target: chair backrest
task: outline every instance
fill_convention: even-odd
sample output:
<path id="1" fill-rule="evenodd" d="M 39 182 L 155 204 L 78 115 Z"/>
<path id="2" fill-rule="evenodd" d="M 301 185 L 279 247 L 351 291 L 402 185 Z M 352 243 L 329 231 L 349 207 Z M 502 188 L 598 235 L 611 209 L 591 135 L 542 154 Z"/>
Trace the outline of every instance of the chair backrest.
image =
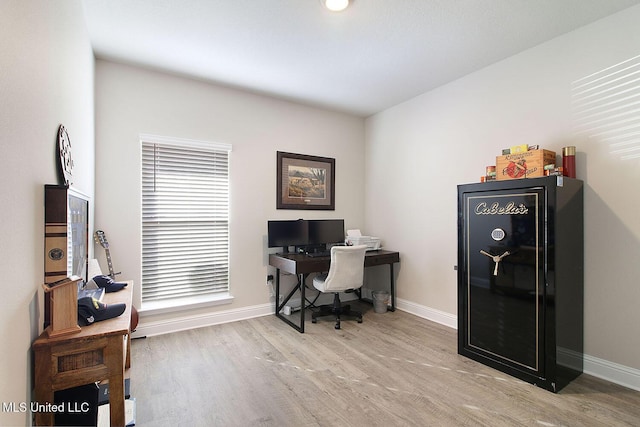
<path id="1" fill-rule="evenodd" d="M 359 288 L 363 285 L 364 267 L 364 259 L 367 245 L 358 245 L 356 246 L 335 246 L 331 248 L 331 262 L 328 274 L 324 284 L 325 291 L 332 292 Z"/>

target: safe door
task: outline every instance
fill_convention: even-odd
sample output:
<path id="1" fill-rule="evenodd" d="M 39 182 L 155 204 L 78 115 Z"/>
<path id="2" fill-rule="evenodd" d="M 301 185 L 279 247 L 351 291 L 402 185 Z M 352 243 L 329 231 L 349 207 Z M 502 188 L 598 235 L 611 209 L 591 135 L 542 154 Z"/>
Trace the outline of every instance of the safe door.
<path id="1" fill-rule="evenodd" d="M 462 267 L 459 290 L 462 296 L 460 327 L 459 352 L 477 360 L 490 361 L 493 366 L 499 369 L 506 367 L 539 377 L 544 377 L 544 307 L 545 289 L 544 285 L 545 241 L 545 188 L 531 188 L 472 192 L 462 196 L 462 220 L 459 232 L 462 247 L 461 260 Z"/>

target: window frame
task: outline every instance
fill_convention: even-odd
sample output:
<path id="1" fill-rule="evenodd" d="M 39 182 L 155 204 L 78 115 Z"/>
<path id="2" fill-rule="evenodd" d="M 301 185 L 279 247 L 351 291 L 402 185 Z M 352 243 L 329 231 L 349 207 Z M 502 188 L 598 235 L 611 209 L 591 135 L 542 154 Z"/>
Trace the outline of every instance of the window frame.
<path id="1" fill-rule="evenodd" d="M 141 211 L 140 221 L 141 229 L 141 300 L 142 304 L 141 311 L 148 312 L 167 312 L 185 309 L 192 309 L 197 307 L 230 303 L 234 299 L 230 293 L 230 184 L 231 144 L 187 139 L 145 134 L 140 134 L 141 194 L 140 193 Z M 221 216 L 226 218 L 226 239 L 221 246 L 226 245 L 226 288 L 222 290 L 193 294 L 177 297 L 145 298 L 145 238 L 150 237 L 145 232 L 145 223 L 154 222 L 145 217 L 145 197 L 146 169 L 150 166 L 145 159 L 145 150 L 147 145 L 155 145 L 163 148 L 175 150 L 196 151 L 226 152 L 226 185 L 223 196 L 226 196 L 226 212 Z M 220 216 L 216 219 L 208 222 L 220 223 Z M 215 243 L 211 247 L 218 248 L 219 244 Z M 159 226 L 164 221 L 155 221 Z M 214 233 L 218 237 L 222 234 Z M 158 286 L 157 282 L 153 285 Z"/>

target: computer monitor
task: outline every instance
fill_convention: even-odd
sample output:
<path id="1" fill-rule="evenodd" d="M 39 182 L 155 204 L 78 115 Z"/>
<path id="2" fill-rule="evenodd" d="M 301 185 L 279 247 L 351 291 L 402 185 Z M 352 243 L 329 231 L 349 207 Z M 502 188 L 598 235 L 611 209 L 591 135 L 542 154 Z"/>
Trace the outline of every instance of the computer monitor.
<path id="1" fill-rule="evenodd" d="M 309 245 L 323 245 L 335 243 L 344 243 L 345 237 L 345 228 L 343 219 L 328 219 L 324 220 L 309 220 Z"/>
<path id="2" fill-rule="evenodd" d="M 308 244 L 309 226 L 308 221 L 300 219 L 301 220 L 276 220 L 268 221 L 268 247 L 282 247 L 284 252 L 288 252 L 288 246 L 305 246 Z"/>

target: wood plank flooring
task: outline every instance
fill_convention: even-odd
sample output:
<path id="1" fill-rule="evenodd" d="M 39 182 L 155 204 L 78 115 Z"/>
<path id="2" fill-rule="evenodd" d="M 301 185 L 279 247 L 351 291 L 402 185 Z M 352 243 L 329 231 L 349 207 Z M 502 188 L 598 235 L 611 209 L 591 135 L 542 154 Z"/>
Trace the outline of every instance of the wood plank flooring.
<path id="1" fill-rule="evenodd" d="M 640 426 L 640 393 L 584 374 L 556 395 L 533 386 L 457 354 L 457 331 L 401 311 L 378 314 L 365 304 L 364 323 L 343 320 L 341 330 L 335 330 L 330 319 L 305 324 L 306 334 L 300 334 L 273 316 L 264 317 L 137 340 L 132 342 L 131 391 L 137 402 L 136 426 Z"/>

